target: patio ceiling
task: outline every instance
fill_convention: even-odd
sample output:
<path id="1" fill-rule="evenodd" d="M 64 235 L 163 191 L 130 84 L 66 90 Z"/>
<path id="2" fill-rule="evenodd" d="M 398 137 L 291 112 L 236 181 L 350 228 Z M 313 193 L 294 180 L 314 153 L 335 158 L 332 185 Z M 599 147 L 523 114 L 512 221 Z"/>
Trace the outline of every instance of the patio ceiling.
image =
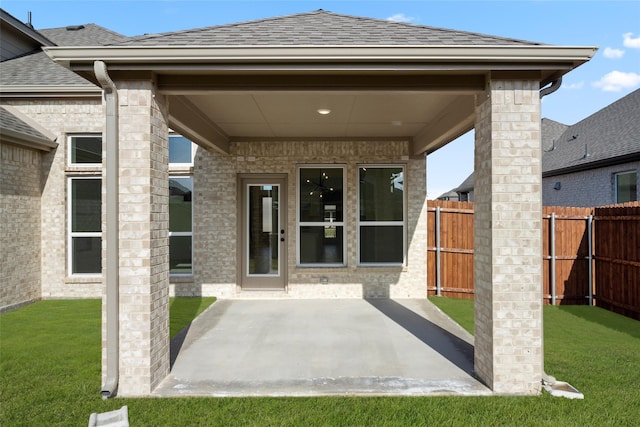
<path id="1" fill-rule="evenodd" d="M 476 80 L 474 89 L 456 90 L 422 90 L 390 87 L 342 89 L 334 85 L 332 78 L 328 77 L 324 81 L 325 89 L 309 88 L 308 84 L 283 88 L 254 88 L 247 90 L 231 88 L 206 89 L 206 85 L 191 89 L 182 87 L 177 88 L 159 78 L 159 89 L 169 97 L 170 113 L 170 126 L 197 141 L 207 141 L 222 151 L 228 151 L 228 143 L 235 140 L 266 139 L 350 139 L 404 138 L 413 142 L 412 155 L 436 149 L 473 127 L 475 95 L 483 86 Z"/>
<path id="2" fill-rule="evenodd" d="M 354 46 L 179 47 L 169 46 L 144 47 L 128 46 L 124 47 L 50 47 L 44 49 L 52 59 L 94 82 L 93 65 L 98 58 L 106 63 L 113 81 L 134 80 L 156 81 L 159 92 L 169 97 L 169 126 L 204 147 L 229 153 L 230 142 L 251 139 L 403 138 L 411 141 L 410 155 L 431 153 L 474 127 L 476 96 L 482 94 L 489 78 L 537 80 L 544 86 L 589 59 L 596 50 L 592 48 L 545 46 L 442 46 L 438 47 Z M 318 114 L 319 109 L 331 110 L 329 114 Z"/>

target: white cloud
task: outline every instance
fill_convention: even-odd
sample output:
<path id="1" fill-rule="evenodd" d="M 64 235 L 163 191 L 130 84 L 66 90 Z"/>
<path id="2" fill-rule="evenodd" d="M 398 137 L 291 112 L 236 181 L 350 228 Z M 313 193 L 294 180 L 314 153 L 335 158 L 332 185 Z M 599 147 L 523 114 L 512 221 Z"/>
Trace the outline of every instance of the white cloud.
<path id="1" fill-rule="evenodd" d="M 604 57 L 611 59 L 617 59 L 622 58 L 625 52 L 624 50 L 607 47 L 606 47 L 603 52 Z"/>
<path id="2" fill-rule="evenodd" d="M 579 82 L 568 84 L 562 84 L 561 88 L 568 89 L 572 90 L 579 89 L 583 88 L 584 84 L 584 80 Z"/>
<path id="3" fill-rule="evenodd" d="M 617 92 L 626 88 L 632 88 L 636 86 L 640 86 L 640 74 L 629 72 L 613 71 L 608 73 L 598 81 L 593 83 L 593 86 L 600 88 L 604 91 L 610 91 Z"/>
<path id="4" fill-rule="evenodd" d="M 624 40 L 622 44 L 626 47 L 633 48 L 640 48 L 640 36 L 633 38 L 633 33 L 629 32 L 622 35 Z"/>
<path id="5" fill-rule="evenodd" d="M 404 13 L 398 13 L 393 15 L 386 18 L 389 21 L 400 22 L 409 23 L 414 21 L 415 19 L 414 17 L 410 17 L 405 15 Z"/>

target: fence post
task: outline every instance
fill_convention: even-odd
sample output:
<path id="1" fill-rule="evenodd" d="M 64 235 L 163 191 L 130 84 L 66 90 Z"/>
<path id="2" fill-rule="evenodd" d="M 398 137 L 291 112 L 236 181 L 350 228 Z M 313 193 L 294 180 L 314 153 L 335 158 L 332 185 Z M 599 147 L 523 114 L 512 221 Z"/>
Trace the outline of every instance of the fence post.
<path id="1" fill-rule="evenodd" d="M 441 260 L 440 223 L 440 219 L 441 209 L 438 205 L 435 212 L 435 234 L 436 256 L 436 295 L 441 297 Z"/>
<path id="2" fill-rule="evenodd" d="M 588 295 L 589 306 L 593 306 L 593 240 L 593 216 L 594 215 L 590 214 L 587 219 L 588 246 Z"/>
<path id="3" fill-rule="evenodd" d="M 554 307 L 556 304 L 556 264 L 555 231 L 555 214 L 556 213 L 552 212 L 550 218 L 550 226 L 549 224 L 550 232 L 550 272 L 551 302 Z"/>

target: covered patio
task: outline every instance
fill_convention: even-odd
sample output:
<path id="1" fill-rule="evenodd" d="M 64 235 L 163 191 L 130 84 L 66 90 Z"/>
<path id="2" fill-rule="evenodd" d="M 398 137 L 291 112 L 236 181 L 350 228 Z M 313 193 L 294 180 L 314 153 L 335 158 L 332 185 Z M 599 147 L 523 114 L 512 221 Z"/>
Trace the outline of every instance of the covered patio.
<path id="1" fill-rule="evenodd" d="M 201 294 L 236 299 L 260 282 L 249 244 L 252 191 L 259 191 L 255 211 L 270 210 L 256 226 L 267 233 L 272 256 L 266 264 L 269 291 L 276 290 L 303 305 L 302 298 L 426 298 L 426 155 L 475 127 L 475 262 L 476 318 L 474 368 L 479 379 L 496 393 L 533 394 L 541 392 L 542 361 L 540 97 L 558 87 L 562 76 L 590 59 L 596 48 L 553 46 L 519 40 L 334 14 L 322 10 L 296 15 L 166 34 L 146 35 L 106 47 L 45 47 L 49 57 L 101 86 L 105 91 L 106 211 L 103 233 L 106 240 L 103 360 L 104 395 L 149 396 L 170 372 L 168 320 L 169 303 L 168 138 L 170 128 L 201 146 L 194 162 L 194 267 L 191 283 Z M 306 173 L 315 172 L 322 180 L 338 175 L 342 197 L 331 203 L 317 201 L 325 193 L 304 189 Z M 304 217 L 315 206 L 326 215 Z M 355 317 L 343 319 L 346 327 L 360 322 Z M 315 184 L 332 193 L 337 187 Z"/>
<path id="2" fill-rule="evenodd" d="M 153 396 L 167 397 L 184 396 L 308 396 L 331 395 L 488 395 L 492 392 L 473 375 L 473 337 L 427 300 L 357 299 L 272 300 L 239 299 L 217 301 L 172 342 L 172 373 L 153 391 Z"/>

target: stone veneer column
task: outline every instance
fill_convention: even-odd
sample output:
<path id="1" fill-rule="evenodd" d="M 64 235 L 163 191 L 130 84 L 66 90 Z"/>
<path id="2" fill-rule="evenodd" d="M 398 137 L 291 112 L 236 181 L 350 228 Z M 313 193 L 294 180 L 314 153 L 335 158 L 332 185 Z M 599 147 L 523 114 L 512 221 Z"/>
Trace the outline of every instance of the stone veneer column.
<path id="1" fill-rule="evenodd" d="M 116 82 L 119 94 L 120 133 L 119 150 L 120 156 L 119 199 L 120 243 L 119 247 L 120 331 L 120 372 L 118 394 L 122 396 L 147 396 L 170 371 L 169 330 L 168 180 L 168 143 L 167 110 L 165 98 L 156 92 L 153 82 L 137 82 Z"/>
<path id="2" fill-rule="evenodd" d="M 539 81 L 530 80 L 491 80 L 485 98 L 479 100 L 476 109 L 475 164 L 474 196 L 475 200 L 475 253 L 474 260 L 475 294 L 475 370 L 480 379 L 497 393 L 514 394 L 538 394 L 541 389 L 541 378 L 543 369 L 542 291 L 541 151 Z"/>

